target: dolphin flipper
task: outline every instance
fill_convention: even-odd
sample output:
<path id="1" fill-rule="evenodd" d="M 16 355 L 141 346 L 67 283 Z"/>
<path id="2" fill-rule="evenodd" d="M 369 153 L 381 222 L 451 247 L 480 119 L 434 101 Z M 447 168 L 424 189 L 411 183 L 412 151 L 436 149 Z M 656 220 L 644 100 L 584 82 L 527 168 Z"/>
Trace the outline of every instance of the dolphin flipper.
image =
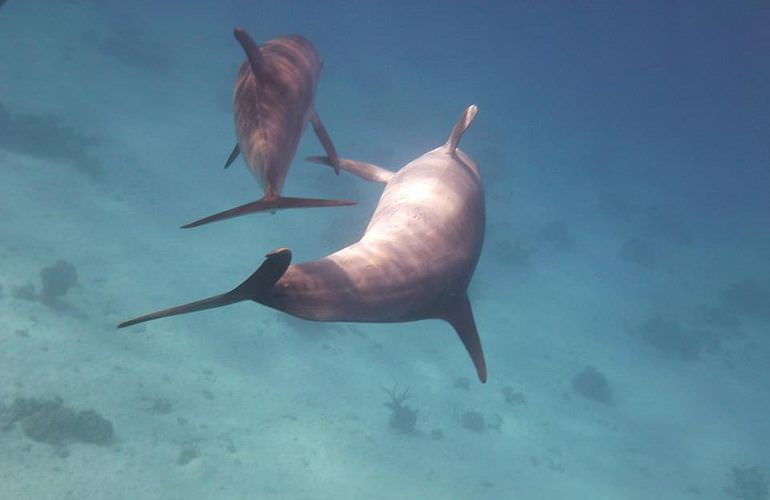
<path id="1" fill-rule="evenodd" d="M 328 133 L 318 115 L 317 111 L 313 110 L 310 117 L 311 122 L 315 133 L 325 151 L 330 164 L 334 169 L 336 174 L 339 175 L 340 169 L 339 164 L 339 157 L 332 141 Z"/>
<path id="2" fill-rule="evenodd" d="M 148 321 L 165 317 L 224 306 L 247 300 L 256 300 L 265 295 L 281 277 L 289 266 L 291 259 L 291 250 L 284 248 L 280 248 L 266 255 L 266 259 L 254 273 L 241 284 L 229 292 L 186 304 L 154 312 L 119 324 L 117 328 L 122 328 Z"/>
<path id="3" fill-rule="evenodd" d="M 476 326 L 471 305 L 466 295 L 458 303 L 454 304 L 444 313 L 443 318 L 453 326 L 466 349 L 470 355 L 478 374 L 479 379 L 483 384 L 487 379 L 487 370 L 481 343 Z"/>
<path id="4" fill-rule="evenodd" d="M 238 143 L 236 143 L 225 164 L 224 168 L 226 169 L 236 160 L 240 153 L 240 147 Z"/>
<path id="5" fill-rule="evenodd" d="M 368 181 L 386 184 L 394 174 L 394 172 L 373 164 L 344 158 L 338 158 L 337 165 L 333 164 L 331 159 L 327 156 L 310 156 L 305 159 L 311 162 L 329 166 L 343 170 L 358 176 Z"/>
<path id="6" fill-rule="evenodd" d="M 230 209 L 195 221 L 182 226 L 182 228 L 190 228 L 222 220 L 259 212 L 295 208 L 328 207 L 355 205 L 356 201 L 346 200 L 320 199 L 310 198 L 281 197 L 269 198 L 265 198 Z"/>
<path id="7" fill-rule="evenodd" d="M 475 105 L 471 105 L 465 109 L 455 124 L 447 141 L 444 146 L 451 155 L 454 155 L 460 140 L 465 132 L 471 125 L 478 111 L 478 107 Z"/>

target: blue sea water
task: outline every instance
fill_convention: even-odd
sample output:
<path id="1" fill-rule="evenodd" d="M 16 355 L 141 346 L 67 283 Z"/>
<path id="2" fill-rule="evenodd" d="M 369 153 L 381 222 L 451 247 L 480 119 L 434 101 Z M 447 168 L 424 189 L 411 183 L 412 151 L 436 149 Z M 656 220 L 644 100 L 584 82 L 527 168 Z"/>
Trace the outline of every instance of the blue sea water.
<path id="1" fill-rule="evenodd" d="M 342 1 L 186 1 L 6 0 L 0 9 L 0 499 L 404 499 L 770 499 L 770 91 L 770 5 L 765 1 L 576 2 Z M 244 54 L 231 34 L 236 25 L 244 28 L 259 42 L 296 32 L 312 40 L 325 62 L 315 104 L 341 155 L 396 169 L 444 142 L 461 110 L 474 103 L 480 112 L 459 146 L 478 162 L 486 191 L 486 241 L 469 293 L 487 358 L 489 381 L 480 385 L 465 351 L 448 324 L 438 321 L 377 325 L 304 322 L 249 302 L 116 331 L 117 323 L 146 312 L 224 292 L 250 274 L 273 248 L 291 247 L 296 262 L 317 259 L 360 238 L 383 187 L 302 161 L 322 150 L 311 130 L 305 132 L 283 192 L 288 196 L 355 199 L 357 206 L 262 213 L 185 231 L 180 224 L 261 197 L 261 188 L 242 163 L 221 169 L 233 145 L 232 86 Z"/>

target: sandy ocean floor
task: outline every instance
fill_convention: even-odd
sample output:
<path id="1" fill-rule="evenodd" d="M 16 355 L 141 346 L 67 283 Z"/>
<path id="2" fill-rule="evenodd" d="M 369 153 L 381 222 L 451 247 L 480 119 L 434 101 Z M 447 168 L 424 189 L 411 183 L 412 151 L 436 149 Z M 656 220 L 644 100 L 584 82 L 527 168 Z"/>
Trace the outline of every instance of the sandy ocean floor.
<path id="1" fill-rule="evenodd" d="M 0 499 L 372 498 L 767 499 L 770 324 L 770 240 L 755 220 L 738 225 L 726 214 L 695 218 L 698 209 L 678 210 L 646 182 L 579 180 L 558 172 L 565 159 L 592 149 L 564 130 L 565 140 L 548 152 L 529 148 L 507 90 L 495 88 L 493 68 L 486 83 L 459 77 L 443 87 L 440 57 L 420 73 L 419 50 L 400 47 L 420 39 L 413 31 L 375 62 L 353 38 L 367 32 L 364 11 L 347 14 L 348 37 L 279 8 L 259 14 L 245 2 L 231 2 L 215 13 L 193 3 L 182 20 L 174 15 L 173 1 L 154 12 L 151 3 L 10 1 L 0 9 L 0 119 L 0 271 Z M 251 303 L 116 330 L 116 323 L 146 312 L 226 291 L 251 273 L 272 248 L 291 246 L 297 262 L 317 258 L 355 240 L 362 232 L 382 188 L 300 161 L 321 149 L 307 131 L 287 182 L 285 194 L 360 199 L 358 206 L 252 216 L 183 232 L 178 225 L 258 197 L 260 189 L 240 162 L 226 173 L 220 169 L 234 142 L 229 101 L 233 76 L 242 56 L 229 34 L 234 24 L 245 25 L 260 41 L 292 30 L 306 33 L 328 51 L 317 107 L 344 155 L 396 167 L 443 142 L 460 110 L 475 101 L 482 111 L 460 146 L 478 160 L 487 183 L 488 226 L 484 252 L 470 292 L 487 357 L 489 383 L 479 384 L 466 353 L 448 325 L 437 321 L 395 325 L 319 324 L 295 319 Z M 91 409 L 110 422 L 115 435 L 105 443 L 30 438 L 29 421 L 10 418 L 19 400 L 54 401 L 77 412 Z M 78 282 L 55 300 L 42 300 L 41 270 L 61 260 L 75 267 Z M 406 433 L 391 426 L 391 396 L 409 390 L 405 405 L 417 411 L 416 425 Z M 390 48 L 373 26 L 368 41 L 380 40 L 371 51 Z M 598 373 L 581 393 L 578 377 Z"/>

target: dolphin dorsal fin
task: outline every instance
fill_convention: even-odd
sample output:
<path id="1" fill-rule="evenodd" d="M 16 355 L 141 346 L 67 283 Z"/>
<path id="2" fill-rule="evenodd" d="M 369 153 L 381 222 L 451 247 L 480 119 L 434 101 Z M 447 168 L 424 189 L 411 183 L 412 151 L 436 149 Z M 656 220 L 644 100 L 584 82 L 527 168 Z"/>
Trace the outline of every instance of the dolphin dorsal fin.
<path id="1" fill-rule="evenodd" d="M 454 155 L 460 140 L 465 131 L 469 128 L 474 118 L 478 111 L 478 107 L 475 105 L 471 105 L 465 109 L 458 120 L 455 124 L 447 141 L 445 144 L 446 149 L 449 154 Z"/>
<path id="2" fill-rule="evenodd" d="M 243 29 L 238 27 L 234 29 L 234 35 L 246 54 L 248 60 L 257 82 L 264 78 L 265 72 L 263 57 L 258 46 L 248 33 Z"/>

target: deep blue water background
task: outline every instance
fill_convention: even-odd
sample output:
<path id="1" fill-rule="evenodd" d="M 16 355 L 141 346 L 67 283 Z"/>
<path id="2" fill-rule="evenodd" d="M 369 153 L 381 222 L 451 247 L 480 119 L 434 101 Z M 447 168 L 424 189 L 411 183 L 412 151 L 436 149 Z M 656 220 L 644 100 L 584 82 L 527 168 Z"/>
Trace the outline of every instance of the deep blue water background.
<path id="1" fill-rule="evenodd" d="M 424 2 L 76 1 L 9 0 L 0 12 L 0 412 L 16 398 L 60 395 L 74 406 L 94 408 L 112 419 L 117 441 L 110 448 L 71 444 L 64 459 L 45 443 L 31 442 L 17 426 L 0 433 L 0 475 L 12 498 L 736 498 L 767 499 L 770 386 L 770 6 L 767 2 Z M 227 172 L 221 168 L 233 144 L 231 86 L 243 55 L 232 36 L 233 26 L 243 26 L 259 41 L 294 32 L 312 40 L 325 62 L 315 104 L 342 155 L 396 168 L 443 142 L 462 108 L 475 103 L 481 111 L 460 145 L 480 166 L 487 196 L 487 238 L 470 293 L 488 359 L 490 382 L 478 385 L 467 356 L 447 326 L 436 321 L 407 325 L 323 325 L 295 321 L 250 304 L 152 323 L 134 332 L 114 333 L 114 324 L 136 314 L 218 293 L 247 276 L 270 249 L 289 245 L 298 261 L 320 258 L 360 237 L 382 188 L 302 162 L 303 157 L 321 152 L 312 132 L 306 132 L 284 189 L 285 195 L 357 199 L 358 206 L 253 216 L 184 232 L 178 225 L 259 197 L 260 189 L 240 161 Z M 78 269 L 78 283 L 56 308 L 24 297 L 18 288 L 40 282 L 39 270 L 62 258 Z M 384 387 L 408 388 L 419 419 L 412 434 L 391 429 Z M 610 398 L 597 381 L 582 391 L 579 377 L 590 366 L 606 379 Z M 176 465 L 177 456 L 192 445 L 200 454 L 190 465 Z M 169 415 L 146 411 L 159 397 L 172 403 Z"/>

